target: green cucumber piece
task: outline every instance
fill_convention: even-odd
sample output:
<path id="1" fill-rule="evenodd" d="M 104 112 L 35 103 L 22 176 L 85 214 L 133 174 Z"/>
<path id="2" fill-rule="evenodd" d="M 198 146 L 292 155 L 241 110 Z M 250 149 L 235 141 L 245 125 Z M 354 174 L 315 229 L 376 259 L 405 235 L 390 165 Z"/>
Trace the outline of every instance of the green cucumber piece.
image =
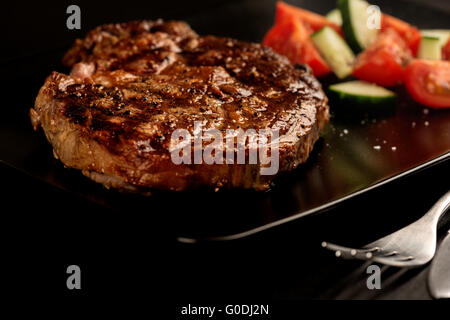
<path id="1" fill-rule="evenodd" d="M 437 60 L 441 60 L 442 56 L 442 49 L 441 40 L 439 37 L 435 37 L 423 36 L 420 43 L 418 53 L 418 58 L 420 59 Z"/>
<path id="2" fill-rule="evenodd" d="M 333 28 L 326 26 L 315 33 L 311 35 L 311 39 L 318 50 L 333 71 L 339 78 L 343 78 L 351 74 L 353 64 L 355 60 L 355 56 L 349 46 Z"/>
<path id="3" fill-rule="evenodd" d="M 442 48 L 446 43 L 447 43 L 450 38 L 450 30 L 442 29 L 429 29 L 425 30 L 420 30 L 421 33 L 423 37 L 427 37 L 438 38 L 440 39 L 440 44 Z"/>
<path id="4" fill-rule="evenodd" d="M 362 81 L 356 80 L 335 84 L 328 87 L 329 91 L 332 95 L 335 98 L 345 105 L 362 106 L 395 105 L 397 95 L 393 92 L 377 85 Z"/>
<path id="5" fill-rule="evenodd" d="M 368 28 L 369 14 L 367 10 L 369 3 L 362 0 L 338 0 L 338 7 L 341 13 L 343 22 L 342 27 L 345 37 L 354 52 L 359 53 L 369 46 L 375 41 L 379 31 L 377 28 Z"/>
<path id="6" fill-rule="evenodd" d="M 342 16 L 339 9 L 335 9 L 331 11 L 326 15 L 326 17 L 327 19 L 339 26 L 343 25 L 342 24 Z"/>

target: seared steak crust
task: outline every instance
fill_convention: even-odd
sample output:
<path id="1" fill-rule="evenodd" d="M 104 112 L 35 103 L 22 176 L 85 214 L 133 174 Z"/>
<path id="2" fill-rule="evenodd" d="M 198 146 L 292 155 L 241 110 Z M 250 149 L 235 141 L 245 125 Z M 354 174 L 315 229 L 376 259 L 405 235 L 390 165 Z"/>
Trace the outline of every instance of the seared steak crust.
<path id="1" fill-rule="evenodd" d="M 260 176 L 260 164 L 173 164 L 170 154 L 170 136 L 175 129 L 188 129 L 192 134 L 195 121 L 202 121 L 203 129 L 216 128 L 225 135 L 226 129 L 279 129 L 279 146 L 280 171 L 291 170 L 306 160 L 328 116 L 327 99 L 318 82 L 303 66 L 292 67 L 285 58 L 258 44 L 211 36 L 199 36 L 183 22 L 141 21 L 101 26 L 93 30 L 82 40 L 77 40 L 62 61 L 72 68 L 71 76 L 55 72 L 48 77 L 36 100 L 35 108 L 30 111 L 33 125 L 36 129 L 41 126 L 53 147 L 55 155 L 68 167 L 78 169 L 95 181 L 123 190 L 142 192 L 151 188 L 177 190 L 207 186 L 214 188 L 233 187 L 267 189 L 273 176 Z"/>

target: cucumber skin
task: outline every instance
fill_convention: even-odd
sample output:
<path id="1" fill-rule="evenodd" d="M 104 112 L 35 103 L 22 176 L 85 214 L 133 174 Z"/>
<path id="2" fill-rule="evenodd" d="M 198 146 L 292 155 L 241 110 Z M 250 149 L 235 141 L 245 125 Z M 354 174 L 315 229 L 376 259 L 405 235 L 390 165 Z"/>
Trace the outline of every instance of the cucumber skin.
<path id="1" fill-rule="evenodd" d="M 353 31 L 353 28 L 350 17 L 350 5 L 349 5 L 351 0 L 338 0 L 337 6 L 341 13 L 343 22 L 341 27 L 348 43 L 351 48 L 355 54 L 362 52 L 364 49 L 359 43 Z"/>
<path id="2" fill-rule="evenodd" d="M 327 28 L 331 30 L 331 32 L 336 34 L 336 37 L 339 37 L 339 40 L 343 40 L 341 41 L 346 45 L 347 45 L 343 39 L 341 39 L 339 35 L 332 28 L 328 27 L 325 27 L 311 35 L 310 37 L 318 50 L 321 54 L 320 46 L 315 43 L 314 38 L 318 39 L 316 37 L 321 35 L 319 34 L 326 31 L 325 29 Z M 351 73 L 353 68 L 349 68 L 348 72 L 344 73 L 346 74 L 338 75 L 338 74 L 335 67 L 332 62 L 328 62 L 325 54 L 322 54 L 323 57 L 327 62 L 333 71 L 334 74 L 340 79 L 342 79 L 347 77 L 352 74 Z M 352 61 L 351 63 L 353 64 L 356 58 L 353 56 L 351 57 Z M 351 48 L 347 48 L 349 49 L 349 53 L 353 55 Z"/>
<path id="3" fill-rule="evenodd" d="M 437 37 L 442 40 L 441 45 L 444 46 L 450 39 L 450 29 L 427 29 L 425 30 L 420 30 L 422 37 L 423 38 L 432 37 L 430 38 L 435 38 Z M 445 39 L 441 38 L 444 37 L 445 37 Z"/>
<path id="4" fill-rule="evenodd" d="M 390 97 L 376 97 L 360 96 L 352 95 L 331 89 L 329 87 L 325 90 L 329 99 L 331 108 L 335 107 L 343 112 L 350 112 L 350 114 L 360 114 L 365 113 L 373 115 L 386 114 L 390 114 L 394 112 L 397 104 L 397 94 Z"/>

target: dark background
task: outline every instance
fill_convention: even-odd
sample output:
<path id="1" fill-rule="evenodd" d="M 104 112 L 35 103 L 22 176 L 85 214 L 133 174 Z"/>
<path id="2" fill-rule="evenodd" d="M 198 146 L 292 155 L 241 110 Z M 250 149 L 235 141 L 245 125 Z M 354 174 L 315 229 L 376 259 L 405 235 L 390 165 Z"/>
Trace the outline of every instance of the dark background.
<path id="1" fill-rule="evenodd" d="M 156 296 L 162 301 L 178 305 L 190 303 L 269 303 L 275 301 L 296 301 L 307 299 L 430 299 L 426 286 L 427 267 L 410 270 L 383 268 L 383 290 L 370 291 L 365 287 L 366 276 L 363 262 L 340 261 L 319 247 L 322 240 L 327 240 L 352 245 L 361 245 L 410 222 L 423 214 L 450 186 L 448 176 L 450 165 L 448 161 L 355 198 L 340 206 L 320 215 L 306 218 L 252 237 L 234 242 L 193 245 L 177 243 L 167 227 L 152 225 L 152 215 L 163 215 L 165 212 L 152 212 L 150 207 L 129 220 L 83 199 L 74 197 L 0 164 L 2 211 L 0 220 L 3 248 L 2 267 L 6 268 L 1 289 L 12 298 L 32 297 L 50 300 L 63 297 L 70 301 L 103 297 L 114 298 Z M 3 61 L 65 46 L 94 26 L 104 23 L 142 18 L 164 18 L 175 19 L 202 12 L 222 4 L 224 0 L 194 1 L 129 1 L 114 3 L 108 1 L 46 2 L 23 3 L 16 1 L 3 5 L 1 24 L 2 36 L 0 57 Z M 67 5 L 76 3 L 82 8 L 82 31 L 69 31 L 65 27 Z M 82 290 L 77 292 L 65 288 L 66 269 L 69 264 L 78 264 L 82 271 Z M 427 3 L 432 6 L 450 11 L 450 2 L 442 0 Z M 444 221 L 441 230 L 448 229 L 449 224 Z"/>
<path id="2" fill-rule="evenodd" d="M 179 19 L 206 12 L 212 8 L 219 7 L 225 3 L 238 3 L 243 1 L 237 0 L 195 0 L 191 1 L 175 0 L 160 1 L 150 0 L 144 1 L 130 0 L 119 2 L 115 2 L 103 0 L 91 1 L 36 1 L 32 2 L 10 1 L 2 4 L 2 19 L 0 19 L 0 30 L 2 30 L 2 40 L 0 44 L 0 60 L 22 56 L 65 45 L 70 45 L 75 38 L 82 37 L 89 29 L 104 23 L 119 22 L 137 19 Z M 65 27 L 67 18 L 66 9 L 70 4 L 76 4 L 81 8 L 82 18 L 82 30 L 69 30 Z M 450 10 L 450 0 L 408 0 L 412 3 L 425 3 L 429 6 L 444 10 Z M 334 1 L 327 0 L 323 1 L 303 0 L 295 3 L 305 3 L 304 7 L 323 3 L 322 13 L 328 12 Z M 411 13 L 411 9 L 405 8 L 405 12 Z M 215 22 L 210 19 L 210 26 Z M 230 21 L 230 29 L 232 29 L 232 21 Z M 254 0 L 255 4 L 259 0 Z"/>

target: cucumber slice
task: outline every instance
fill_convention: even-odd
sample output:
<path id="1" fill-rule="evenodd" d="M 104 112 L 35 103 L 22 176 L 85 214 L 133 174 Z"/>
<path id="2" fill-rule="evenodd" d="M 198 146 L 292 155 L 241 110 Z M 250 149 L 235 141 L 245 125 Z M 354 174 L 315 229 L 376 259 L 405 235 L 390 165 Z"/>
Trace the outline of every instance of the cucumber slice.
<path id="1" fill-rule="evenodd" d="M 355 53 L 359 53 L 372 44 L 375 40 L 378 34 L 379 30 L 375 28 L 368 28 L 368 22 L 370 17 L 367 11 L 369 5 L 366 1 L 360 0 L 338 0 L 338 7 L 342 15 L 342 22 L 343 20 L 342 28 L 348 43 Z"/>
<path id="2" fill-rule="evenodd" d="M 442 56 L 442 49 L 441 40 L 439 37 L 435 37 L 423 36 L 421 40 L 418 52 L 418 58 L 420 59 L 437 60 L 441 60 Z"/>
<path id="3" fill-rule="evenodd" d="M 354 81 L 350 81 L 329 86 L 329 92 L 343 104 L 346 105 L 360 106 L 364 105 L 368 106 L 383 105 L 395 105 L 397 95 L 393 92 L 377 85 L 362 81 L 356 80 Z"/>
<path id="4" fill-rule="evenodd" d="M 335 9 L 331 11 L 326 15 L 326 17 L 327 19 L 339 26 L 343 25 L 342 24 L 342 16 L 339 9 Z"/>
<path id="5" fill-rule="evenodd" d="M 353 64 L 355 60 L 355 57 L 352 51 L 338 33 L 330 27 L 327 26 L 310 36 L 312 41 L 333 71 L 339 78 L 343 78 L 351 74 Z"/>
<path id="6" fill-rule="evenodd" d="M 423 37 L 427 37 L 438 38 L 440 39 L 440 45 L 443 46 L 447 43 L 450 38 L 450 30 L 440 29 L 428 29 L 426 30 L 420 30 L 421 33 Z"/>

